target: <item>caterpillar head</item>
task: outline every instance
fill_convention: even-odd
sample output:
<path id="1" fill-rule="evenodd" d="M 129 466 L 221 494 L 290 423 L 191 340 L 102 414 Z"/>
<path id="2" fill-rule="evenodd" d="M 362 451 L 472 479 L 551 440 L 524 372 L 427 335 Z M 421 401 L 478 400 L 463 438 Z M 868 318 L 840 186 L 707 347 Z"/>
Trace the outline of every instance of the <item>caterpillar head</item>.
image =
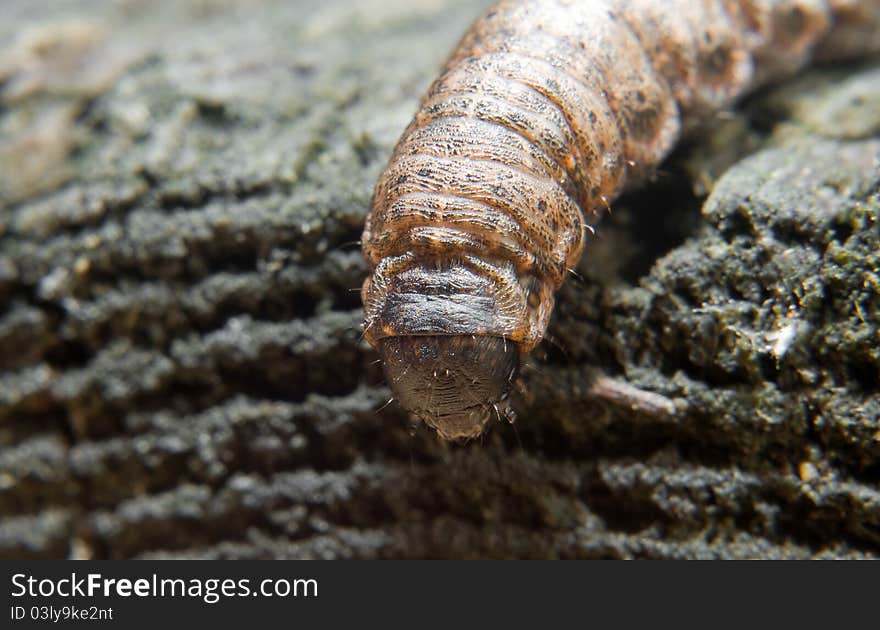
<path id="1" fill-rule="evenodd" d="M 491 418 L 511 417 L 508 396 L 518 373 L 521 359 L 541 339 L 552 304 L 552 287 L 548 287 L 535 308 L 529 296 L 536 290 L 533 282 L 521 283 L 510 263 L 481 261 L 471 256 L 440 258 L 407 254 L 383 259 L 365 281 L 362 292 L 365 311 L 365 338 L 382 356 L 386 379 L 400 405 L 433 428 L 445 439 L 467 439 L 479 436 Z"/>
<path id="2" fill-rule="evenodd" d="M 383 358 L 386 377 L 394 395 L 401 405 L 438 432 L 442 438 L 450 440 L 474 438 L 480 435 L 491 418 L 509 416 L 507 401 L 510 389 L 517 375 L 521 359 L 519 345 L 499 337 L 478 335 L 405 335 L 385 337 L 379 341 L 379 350 Z"/>

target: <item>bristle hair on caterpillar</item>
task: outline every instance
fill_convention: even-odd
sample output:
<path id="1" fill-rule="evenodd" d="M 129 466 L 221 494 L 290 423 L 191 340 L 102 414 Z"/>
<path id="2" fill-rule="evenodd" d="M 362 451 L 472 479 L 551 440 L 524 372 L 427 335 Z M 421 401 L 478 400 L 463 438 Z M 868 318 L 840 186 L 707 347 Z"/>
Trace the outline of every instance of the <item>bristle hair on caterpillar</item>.
<path id="1" fill-rule="evenodd" d="M 400 403 L 448 440 L 478 436 L 493 415 L 503 415 L 521 361 L 544 338 L 557 290 L 581 256 L 585 243 L 611 200 L 656 168 L 684 134 L 764 83 L 794 73 L 809 62 L 862 55 L 880 50 L 880 0 L 509 0 L 490 8 L 471 26 L 426 94 L 377 183 L 361 242 L 371 271 L 362 288 L 366 339 L 380 352 L 391 389 Z"/>

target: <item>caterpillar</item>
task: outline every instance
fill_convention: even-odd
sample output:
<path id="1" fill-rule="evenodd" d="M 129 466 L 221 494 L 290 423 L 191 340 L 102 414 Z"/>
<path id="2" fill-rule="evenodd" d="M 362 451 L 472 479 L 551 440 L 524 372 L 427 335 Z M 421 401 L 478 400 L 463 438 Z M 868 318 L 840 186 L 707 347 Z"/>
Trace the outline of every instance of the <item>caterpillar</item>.
<path id="1" fill-rule="evenodd" d="M 471 26 L 422 100 L 377 183 L 361 240 L 370 271 L 361 291 L 365 314 L 365 339 L 379 351 L 395 399 L 448 440 L 478 436 L 494 413 L 507 413 L 508 396 L 523 359 L 543 338 L 554 305 L 554 294 L 581 256 L 584 244 L 610 202 L 655 169 L 683 135 L 758 86 L 796 71 L 812 59 L 831 60 L 880 50 L 880 0 L 509 0 L 492 7 Z"/>

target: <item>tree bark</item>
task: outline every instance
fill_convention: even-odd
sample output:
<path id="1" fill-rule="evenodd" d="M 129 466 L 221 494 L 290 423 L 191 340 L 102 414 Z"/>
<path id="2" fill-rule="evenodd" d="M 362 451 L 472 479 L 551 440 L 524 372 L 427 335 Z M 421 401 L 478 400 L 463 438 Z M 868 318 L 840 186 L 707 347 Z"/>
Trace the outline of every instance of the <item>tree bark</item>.
<path id="1" fill-rule="evenodd" d="M 436 69 L 481 7 L 469 2 L 227 2 L 38 3 L 13 0 L 0 32 L 0 557 L 322 557 L 613 557 L 877 557 L 880 553 L 880 258 L 880 65 L 868 62 L 814 70 L 754 97 L 680 151 L 645 188 L 620 200 L 559 295 L 549 338 L 524 370 L 515 423 L 495 422 L 480 441 L 444 445 L 391 404 L 375 355 L 361 338 L 359 288 L 367 269 L 357 245 L 373 183 Z M 661 414 L 620 401 L 631 386 L 663 396 L 675 405 Z"/>

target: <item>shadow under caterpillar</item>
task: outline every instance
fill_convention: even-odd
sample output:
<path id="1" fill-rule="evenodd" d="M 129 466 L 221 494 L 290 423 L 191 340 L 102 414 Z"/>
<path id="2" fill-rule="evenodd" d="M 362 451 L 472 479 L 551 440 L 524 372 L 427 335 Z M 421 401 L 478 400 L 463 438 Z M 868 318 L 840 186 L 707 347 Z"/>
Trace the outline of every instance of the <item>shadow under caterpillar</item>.
<path id="1" fill-rule="evenodd" d="M 503 415 L 522 359 L 543 339 L 553 307 L 555 292 L 581 256 L 584 243 L 612 199 L 644 178 L 665 158 L 683 134 L 767 81 L 792 74 L 810 61 L 850 57 L 880 50 L 880 0 L 510 0 L 493 7 L 473 24 L 424 98 L 410 126 L 405 130 L 377 184 L 361 242 L 372 272 L 362 287 L 366 339 L 381 353 L 391 390 L 402 405 L 448 439 L 478 436 L 493 414 Z"/>

